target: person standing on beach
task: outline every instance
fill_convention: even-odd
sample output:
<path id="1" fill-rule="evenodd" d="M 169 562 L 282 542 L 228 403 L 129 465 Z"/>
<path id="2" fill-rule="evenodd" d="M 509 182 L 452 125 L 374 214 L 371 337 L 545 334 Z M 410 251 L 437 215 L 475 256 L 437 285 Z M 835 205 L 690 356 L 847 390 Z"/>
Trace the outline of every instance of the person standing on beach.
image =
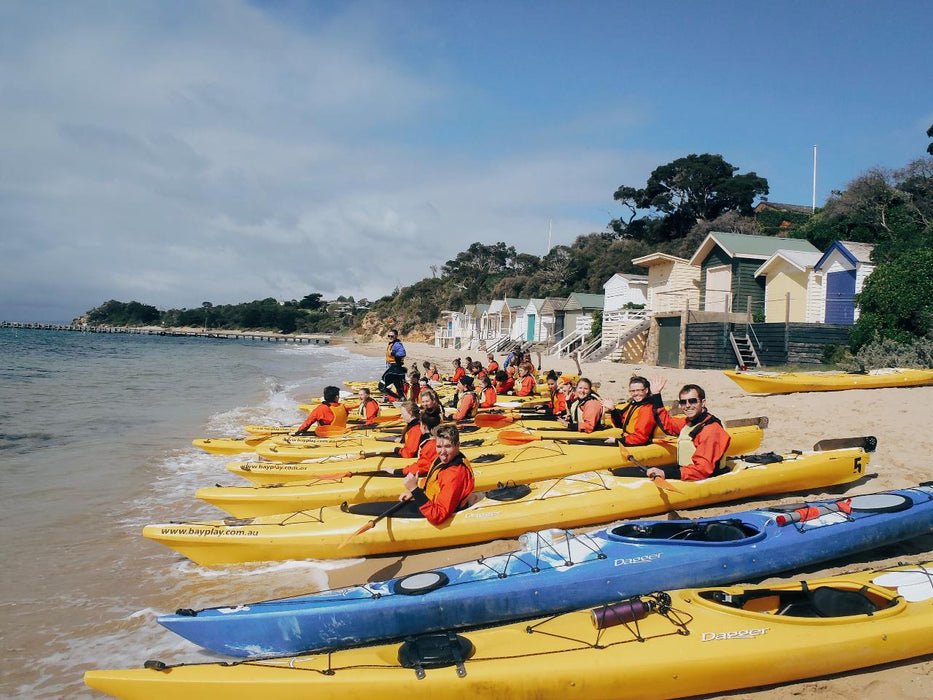
<path id="1" fill-rule="evenodd" d="M 348 419 L 348 409 L 339 402 L 339 388 L 335 386 L 327 386 L 324 390 L 322 403 L 313 409 L 307 418 L 292 435 L 299 435 L 306 434 L 314 423 L 321 425 L 332 425 L 336 427 L 345 427 Z"/>
<path id="2" fill-rule="evenodd" d="M 405 391 L 404 387 L 406 375 L 404 364 L 406 353 L 404 346 L 398 336 L 397 329 L 390 329 L 386 336 L 388 343 L 386 353 L 386 369 L 378 385 L 380 390 L 391 401 L 401 400 L 404 396 Z"/>
<path id="3" fill-rule="evenodd" d="M 731 439 L 720 420 L 707 411 L 705 390 L 695 384 L 687 384 L 680 389 L 678 404 L 685 414 L 684 418 L 670 416 L 661 399 L 661 392 L 667 381 L 660 377 L 652 377 L 650 384 L 655 390 L 650 399 L 660 425 L 668 434 L 678 434 L 677 451 L 677 465 L 651 468 L 644 472 L 639 468 L 626 467 L 612 470 L 617 476 L 647 476 L 651 478 L 660 477 L 693 481 L 709 478 L 718 471 Z"/>

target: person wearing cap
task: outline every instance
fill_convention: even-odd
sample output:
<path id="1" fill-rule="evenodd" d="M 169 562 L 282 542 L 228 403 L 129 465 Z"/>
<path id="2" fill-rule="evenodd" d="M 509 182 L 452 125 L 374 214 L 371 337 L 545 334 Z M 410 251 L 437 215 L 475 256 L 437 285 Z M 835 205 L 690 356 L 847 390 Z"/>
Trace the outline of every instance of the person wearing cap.
<path id="1" fill-rule="evenodd" d="M 315 407 L 304 422 L 292 435 L 299 435 L 307 433 L 312 425 L 316 423 L 320 425 L 332 425 L 336 427 L 346 426 L 348 415 L 348 409 L 339 402 L 339 388 L 335 386 L 327 386 L 324 390 L 322 403 Z"/>
<path id="2" fill-rule="evenodd" d="M 478 407 L 478 402 L 475 394 L 473 390 L 474 386 L 473 376 L 465 375 L 458 380 L 457 386 L 457 390 L 450 405 L 454 410 L 451 420 L 460 421 L 472 420 L 476 416 Z"/>
<path id="3" fill-rule="evenodd" d="M 388 342 L 386 352 L 386 369 L 378 384 L 379 390 L 383 392 L 388 401 L 397 401 L 403 399 L 405 391 L 406 368 L 404 366 L 406 351 L 398 336 L 398 330 L 390 329 L 386 336 Z"/>

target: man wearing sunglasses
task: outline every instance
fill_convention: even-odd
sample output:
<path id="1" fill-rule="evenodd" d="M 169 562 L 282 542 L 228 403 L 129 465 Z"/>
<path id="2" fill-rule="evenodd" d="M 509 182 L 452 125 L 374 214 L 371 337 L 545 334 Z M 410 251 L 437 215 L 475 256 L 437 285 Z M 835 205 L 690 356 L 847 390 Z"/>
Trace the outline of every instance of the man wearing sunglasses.
<path id="1" fill-rule="evenodd" d="M 655 467 L 647 469 L 647 476 L 687 480 L 701 480 L 714 475 L 720 466 L 731 439 L 720 420 L 707 411 L 705 392 L 699 385 L 687 384 L 680 389 L 678 403 L 686 417 L 672 417 L 663 405 L 661 392 L 667 381 L 661 377 L 652 377 L 650 383 L 654 390 L 651 399 L 658 421 L 665 432 L 678 435 L 677 450 L 678 465 L 674 467 L 659 468 Z"/>

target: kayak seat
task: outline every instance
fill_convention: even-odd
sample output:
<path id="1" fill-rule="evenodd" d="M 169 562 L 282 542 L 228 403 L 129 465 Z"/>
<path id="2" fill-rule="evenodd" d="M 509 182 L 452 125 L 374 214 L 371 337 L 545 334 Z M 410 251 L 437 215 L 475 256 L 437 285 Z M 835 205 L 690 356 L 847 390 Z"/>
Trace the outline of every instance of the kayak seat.
<path id="1" fill-rule="evenodd" d="M 759 454 L 745 455 L 739 458 L 747 462 L 758 464 L 769 464 L 783 462 L 783 456 L 773 452 Z"/>
<path id="2" fill-rule="evenodd" d="M 484 494 L 488 499 L 499 501 L 512 501 L 521 499 L 531 493 L 531 488 L 525 484 L 517 484 L 510 482 L 504 484 L 499 482 L 496 488 L 488 491 Z"/>
<path id="3" fill-rule="evenodd" d="M 699 596 L 727 606 L 740 609 L 756 609 L 753 600 L 775 599 L 770 606 L 773 614 L 790 617 L 817 618 L 831 618 L 856 615 L 870 615 L 879 610 L 879 605 L 867 595 L 865 586 L 859 590 L 823 586 L 810 590 L 804 580 L 799 590 L 751 589 L 737 595 L 718 590 L 701 592 Z"/>
<path id="4" fill-rule="evenodd" d="M 380 516 L 391 507 L 398 505 L 398 501 L 376 501 L 349 505 L 345 504 L 341 505 L 341 510 L 352 514 L 368 516 Z M 415 519 L 424 517 L 417 505 L 414 501 L 407 501 L 405 505 L 398 510 L 392 513 L 391 517 L 396 518 L 410 518 Z"/>
<path id="5" fill-rule="evenodd" d="M 611 530 L 612 535 L 629 538 L 646 539 L 698 541 L 703 542 L 721 542 L 742 540 L 757 535 L 759 531 L 737 519 L 726 519 L 706 522 L 684 521 L 663 521 L 643 523 L 625 523 Z"/>

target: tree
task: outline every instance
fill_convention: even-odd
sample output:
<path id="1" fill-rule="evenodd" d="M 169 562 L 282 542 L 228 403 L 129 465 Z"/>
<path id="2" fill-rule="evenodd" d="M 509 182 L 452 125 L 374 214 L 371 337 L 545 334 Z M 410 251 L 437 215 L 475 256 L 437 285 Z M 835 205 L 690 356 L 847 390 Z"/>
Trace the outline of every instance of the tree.
<path id="1" fill-rule="evenodd" d="M 768 181 L 753 172 L 736 176 L 738 168 L 725 161 L 721 155 L 703 154 L 691 154 L 654 169 L 642 190 L 626 186 L 618 187 L 613 198 L 629 210 L 628 220 L 618 219 L 610 222 L 609 227 L 622 237 L 637 237 L 652 243 L 680 238 L 686 235 L 695 224 L 704 220 L 709 221 L 729 211 L 735 211 L 746 216 L 751 215 L 754 197 L 769 193 Z M 639 219 L 635 216 L 638 211 L 648 211 L 648 216 Z"/>
<path id="2" fill-rule="evenodd" d="M 914 249 L 933 246 L 933 158 L 921 158 L 896 171 L 879 168 L 872 169 L 850 182 L 843 192 L 834 192 L 824 209 L 792 235 L 805 238 L 823 251 L 835 240 L 847 240 L 875 244 L 872 258 L 875 263 L 890 261 Z"/>
<path id="3" fill-rule="evenodd" d="M 861 313 L 852 330 L 850 342 L 854 351 L 878 337 L 891 339 L 903 343 L 927 336 L 933 327 L 933 249 L 916 249 L 910 254 L 879 265 L 866 280 L 862 292 L 855 297 Z"/>
<path id="4" fill-rule="evenodd" d="M 319 309 L 323 306 L 322 297 L 323 295 L 319 293 L 310 293 L 302 298 L 298 304 L 299 308 L 314 311 Z"/>

